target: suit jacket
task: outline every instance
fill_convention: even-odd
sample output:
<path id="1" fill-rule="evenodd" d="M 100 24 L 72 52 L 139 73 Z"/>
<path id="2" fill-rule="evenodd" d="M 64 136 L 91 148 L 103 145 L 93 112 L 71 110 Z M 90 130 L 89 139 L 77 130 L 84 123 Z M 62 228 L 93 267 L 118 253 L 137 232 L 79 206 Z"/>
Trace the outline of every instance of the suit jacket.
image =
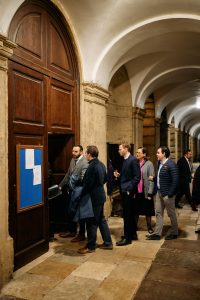
<path id="1" fill-rule="evenodd" d="M 85 173 L 88 167 L 88 162 L 84 156 L 82 156 L 76 163 L 74 158 L 71 159 L 70 165 L 68 170 L 65 176 L 59 185 L 62 189 L 64 185 L 68 185 L 66 186 L 70 189 L 73 190 L 75 186 L 80 185 L 83 179 Z"/>
<path id="2" fill-rule="evenodd" d="M 89 165 L 87 170 L 85 173 L 83 180 L 83 185 L 82 196 L 88 194 L 90 194 L 93 207 L 103 205 L 106 199 L 105 191 L 104 189 L 104 185 L 107 181 L 107 179 L 106 168 L 104 164 L 97 159 L 99 158 L 95 158 L 90 161 L 89 160 Z"/>
<path id="3" fill-rule="evenodd" d="M 177 163 L 178 168 L 179 172 L 179 183 L 185 185 L 183 184 L 187 184 L 191 182 L 191 169 L 188 163 L 186 158 L 184 156 L 180 158 Z"/>
<path id="4" fill-rule="evenodd" d="M 164 164 L 160 170 L 159 176 L 160 192 L 163 197 L 166 196 L 172 197 L 173 196 L 177 193 L 178 179 L 178 169 L 176 165 L 172 160 L 168 159 L 165 164 Z"/>
<path id="5" fill-rule="evenodd" d="M 154 167 L 152 162 L 148 160 L 146 160 L 143 165 L 142 168 L 142 173 L 143 185 L 143 189 L 145 197 L 146 199 L 149 196 L 153 195 L 154 187 L 154 181 L 150 181 L 149 178 L 149 176 L 153 176 L 154 178 L 155 174 Z"/>
<path id="6" fill-rule="evenodd" d="M 141 177 L 140 172 L 140 168 L 139 164 L 137 160 L 134 156 L 130 155 L 129 156 L 128 158 L 123 160 L 122 169 L 121 168 L 120 179 L 120 186 L 121 192 L 130 192 L 133 194 L 137 193 L 137 186 L 139 182 Z"/>
<path id="7" fill-rule="evenodd" d="M 194 175 L 193 185 L 192 194 L 192 202 L 196 204 L 199 204 L 200 202 L 200 166 L 199 166 L 196 171 Z"/>

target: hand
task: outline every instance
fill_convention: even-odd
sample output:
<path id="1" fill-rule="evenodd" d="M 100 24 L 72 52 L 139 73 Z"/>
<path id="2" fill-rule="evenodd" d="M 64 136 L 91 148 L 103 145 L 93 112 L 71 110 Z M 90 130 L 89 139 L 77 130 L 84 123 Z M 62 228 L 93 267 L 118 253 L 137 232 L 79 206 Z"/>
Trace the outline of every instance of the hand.
<path id="1" fill-rule="evenodd" d="M 115 170 L 114 173 L 113 173 L 116 179 L 120 176 L 120 172 L 119 174 L 118 170 Z"/>
<path id="2" fill-rule="evenodd" d="M 154 176 L 151 176 L 151 175 L 147 178 L 151 181 L 155 180 L 154 179 Z"/>

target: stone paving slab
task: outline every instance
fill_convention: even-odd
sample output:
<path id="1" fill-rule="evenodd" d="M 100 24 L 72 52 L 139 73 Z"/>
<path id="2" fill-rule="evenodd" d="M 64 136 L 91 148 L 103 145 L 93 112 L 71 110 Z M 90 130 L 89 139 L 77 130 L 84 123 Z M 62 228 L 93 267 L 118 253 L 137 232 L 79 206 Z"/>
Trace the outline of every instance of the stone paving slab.
<path id="1" fill-rule="evenodd" d="M 30 270 L 29 271 L 28 273 L 33 274 L 44 275 L 49 277 L 54 278 L 57 280 L 62 280 L 72 273 L 71 272 L 75 270 L 77 267 L 77 265 L 55 261 L 50 261 L 52 260 L 48 259 L 46 260 Z"/>
<path id="2" fill-rule="evenodd" d="M 106 278 L 102 283 L 95 291 L 95 293 L 88 299 L 91 300 L 123 300 L 121 299 L 127 300 L 131 300 L 133 295 L 134 295 L 137 288 L 138 287 L 138 283 L 134 282 L 129 281 L 131 280 L 118 279 L 110 278 Z"/>
<path id="3" fill-rule="evenodd" d="M 70 275 L 63 281 L 52 290 L 47 293 L 46 294 L 42 300 L 88 300 L 98 287 L 100 285 L 101 281 L 93 279 L 80 277 L 76 276 Z M 37 298 L 36 298 L 32 300 L 37 300 Z"/>
<path id="4" fill-rule="evenodd" d="M 42 275 L 32 274 L 26 273 L 18 278 L 13 280 L 7 285 L 2 289 L 2 294 L 14 296 L 17 298 L 19 298 L 31 300 L 41 300 L 46 293 L 52 289 L 58 284 L 59 280 L 54 279 L 56 278 L 51 278 L 47 276 Z"/>
<path id="5" fill-rule="evenodd" d="M 161 248 L 158 252 L 146 276 L 133 299 L 136 300 L 194 300 L 200 300 L 200 245 L 199 241 L 184 240 L 178 239 L 177 240 L 165 241 Z"/>
<path id="6" fill-rule="evenodd" d="M 189 240 L 191 241 L 181 239 L 177 239 L 175 240 L 165 241 L 161 248 L 179 249 L 181 250 L 195 252 L 200 252 L 200 241 L 196 240 Z"/>
<path id="7" fill-rule="evenodd" d="M 154 262 L 158 264 L 168 265 L 175 266 L 176 268 L 180 267 L 189 268 L 189 269 L 199 271 L 200 267 L 200 257 L 199 252 L 189 252 L 176 249 L 175 249 L 164 248 L 160 250 L 155 259 Z"/>
<path id="8" fill-rule="evenodd" d="M 192 287 L 186 284 L 181 284 L 165 282 L 158 281 L 148 280 L 145 279 L 142 283 L 136 294 L 136 296 L 132 299 L 137 300 L 199 300 L 200 298 L 200 288 L 198 287 Z"/>

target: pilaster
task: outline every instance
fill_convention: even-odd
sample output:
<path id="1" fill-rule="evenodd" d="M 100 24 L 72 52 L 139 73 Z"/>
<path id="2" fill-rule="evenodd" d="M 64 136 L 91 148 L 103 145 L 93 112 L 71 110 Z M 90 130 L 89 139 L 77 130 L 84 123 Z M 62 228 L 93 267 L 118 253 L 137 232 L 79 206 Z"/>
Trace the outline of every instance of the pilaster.
<path id="1" fill-rule="evenodd" d="M 156 126 L 155 133 L 155 149 L 159 149 L 158 148 L 160 145 L 160 130 L 161 120 L 160 118 L 156 118 L 155 123 L 155 128 Z"/>
<path id="2" fill-rule="evenodd" d="M 106 133 L 107 129 L 106 122 L 107 116 L 106 118 L 107 103 L 110 96 L 109 92 L 96 84 L 92 83 L 82 83 L 83 93 L 83 98 L 81 110 L 82 111 L 81 116 L 81 142 L 83 145 L 85 147 L 92 144 L 97 146 L 99 150 L 99 156 L 101 160 L 106 164 L 107 160 L 106 147 Z"/>
<path id="3" fill-rule="evenodd" d="M 168 127 L 168 146 L 170 150 L 171 155 L 171 159 L 176 160 L 176 151 L 175 147 L 176 143 L 175 136 L 175 129 L 174 124 L 170 124 Z"/>
<path id="4" fill-rule="evenodd" d="M 0 117 L 1 122 L 0 131 L 0 159 L 1 163 L 0 172 L 0 191 L 1 189 L 0 198 L 0 237 L 0 288 L 12 277 L 13 267 L 13 241 L 8 232 L 8 209 L 9 205 L 8 194 L 8 77 L 7 73 L 8 67 L 8 58 L 12 55 L 15 44 L 6 39 L 6 37 L 0 35 L 0 104 L 1 102 Z"/>
<path id="5" fill-rule="evenodd" d="M 138 107 L 133 107 L 132 110 L 133 129 L 133 138 L 134 150 L 136 151 L 137 148 L 143 146 L 143 121 L 145 114 L 145 110 Z"/>

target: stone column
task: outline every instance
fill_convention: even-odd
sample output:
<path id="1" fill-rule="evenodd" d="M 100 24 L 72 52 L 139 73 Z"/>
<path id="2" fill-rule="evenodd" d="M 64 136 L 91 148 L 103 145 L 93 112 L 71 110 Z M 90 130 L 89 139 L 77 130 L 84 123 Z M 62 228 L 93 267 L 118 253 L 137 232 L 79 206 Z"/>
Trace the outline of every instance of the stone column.
<path id="1" fill-rule="evenodd" d="M 175 155 L 175 159 L 177 163 L 178 159 L 182 156 L 182 134 L 180 129 L 179 128 L 175 128 L 175 150 L 174 148 L 175 153 L 174 153 Z"/>
<path id="2" fill-rule="evenodd" d="M 156 118 L 155 121 L 155 128 L 156 126 L 155 131 L 155 137 L 156 135 L 155 140 L 155 150 L 157 150 L 160 145 L 160 128 L 161 120 L 160 118 Z"/>
<path id="3" fill-rule="evenodd" d="M 176 160 L 175 153 L 175 128 L 173 124 L 170 124 L 168 127 L 168 146 L 170 150 L 171 154 L 171 159 Z"/>
<path id="4" fill-rule="evenodd" d="M 134 151 L 136 151 L 138 147 L 143 146 L 143 119 L 145 114 L 145 110 L 138 107 L 133 107 L 132 109 L 133 127 L 133 137 Z"/>
<path id="5" fill-rule="evenodd" d="M 8 81 L 7 77 L 8 63 L 8 58 L 12 55 L 15 44 L 7 40 L 4 36 L 0 35 L 0 104 L 1 102 L 0 117 L 1 122 L 0 129 L 0 189 L 0 229 L 0 289 L 12 277 L 13 267 L 14 252 L 13 247 L 13 239 L 9 236 L 8 227 L 8 209 L 9 205 L 8 190 Z"/>
<path id="6" fill-rule="evenodd" d="M 99 156 L 100 160 L 106 164 L 107 160 L 106 146 L 107 116 L 106 112 L 107 108 L 107 103 L 110 96 L 110 93 L 96 84 L 90 83 L 82 83 L 83 91 L 83 99 L 81 109 L 81 121 L 80 119 L 81 127 L 81 142 L 84 147 L 88 145 L 96 145 L 99 149 Z"/>

